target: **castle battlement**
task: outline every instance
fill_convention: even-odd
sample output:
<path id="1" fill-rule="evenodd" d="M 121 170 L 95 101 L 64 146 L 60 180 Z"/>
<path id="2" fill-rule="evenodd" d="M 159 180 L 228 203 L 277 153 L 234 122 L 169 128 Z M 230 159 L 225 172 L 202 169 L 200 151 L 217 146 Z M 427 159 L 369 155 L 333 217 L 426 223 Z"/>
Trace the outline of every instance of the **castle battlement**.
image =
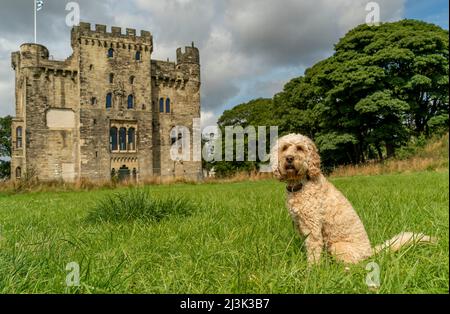
<path id="1" fill-rule="evenodd" d="M 200 64 L 200 59 L 199 52 L 198 48 L 194 46 L 194 43 L 192 43 L 192 46 L 186 46 L 183 51 L 183 49 L 182 48 L 178 48 L 176 52 L 177 64 L 188 63 Z"/>
<path id="2" fill-rule="evenodd" d="M 95 44 L 106 45 L 108 46 L 114 43 L 133 44 L 143 45 L 144 47 L 153 46 L 153 38 L 151 32 L 142 30 L 139 37 L 137 34 L 136 29 L 126 28 L 124 34 L 121 27 L 112 26 L 110 32 L 107 31 L 107 26 L 102 24 L 95 24 L 94 29 L 90 23 L 81 22 L 78 26 L 73 27 L 72 32 L 72 43 L 76 42 L 81 43 L 87 44 L 91 40 Z"/>
<path id="3" fill-rule="evenodd" d="M 11 58 L 12 64 L 12 68 L 15 69 L 18 67 L 22 69 L 27 68 L 41 69 L 48 77 L 49 72 L 55 75 L 70 76 L 75 76 L 78 72 L 75 64 L 73 64 L 73 55 L 64 61 L 55 60 L 51 60 L 48 49 L 43 45 L 31 43 L 25 43 L 20 46 L 20 51 L 12 53 Z"/>

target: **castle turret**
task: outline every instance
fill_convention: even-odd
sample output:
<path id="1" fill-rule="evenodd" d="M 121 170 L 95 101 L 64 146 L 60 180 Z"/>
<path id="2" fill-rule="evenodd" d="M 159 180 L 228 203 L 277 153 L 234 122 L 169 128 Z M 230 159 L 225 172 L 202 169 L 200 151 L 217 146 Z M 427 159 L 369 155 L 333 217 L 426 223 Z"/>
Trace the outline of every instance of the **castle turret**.
<path id="1" fill-rule="evenodd" d="M 177 68 L 188 74 L 192 82 L 200 83 L 200 62 L 199 49 L 192 44 L 193 45 L 185 47 L 184 52 L 181 47 L 177 49 L 176 54 L 177 64 Z"/>
<path id="2" fill-rule="evenodd" d="M 20 65 L 22 68 L 29 67 L 39 67 L 42 61 L 48 61 L 49 57 L 49 53 L 48 49 L 44 46 L 39 44 L 33 44 L 27 43 L 20 46 Z"/>
<path id="3" fill-rule="evenodd" d="M 192 46 L 185 47 L 185 51 L 183 53 L 182 48 L 178 48 L 176 52 L 177 62 L 177 64 L 200 64 L 200 61 L 199 52 L 198 48 L 194 46 L 194 43 L 192 43 Z"/>

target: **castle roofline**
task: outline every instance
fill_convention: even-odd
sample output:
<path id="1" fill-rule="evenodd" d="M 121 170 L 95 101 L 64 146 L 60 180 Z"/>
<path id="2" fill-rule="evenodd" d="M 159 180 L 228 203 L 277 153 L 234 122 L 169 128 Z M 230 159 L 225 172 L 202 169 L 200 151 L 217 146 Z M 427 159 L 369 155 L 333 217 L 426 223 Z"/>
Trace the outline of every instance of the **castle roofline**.
<path id="1" fill-rule="evenodd" d="M 110 32 L 107 31 L 107 26 L 102 24 L 95 24 L 93 29 L 91 23 L 84 22 L 80 22 L 78 26 L 73 26 L 72 32 L 79 33 L 80 35 L 89 36 L 100 38 L 101 37 L 116 38 L 133 40 L 134 41 L 140 39 L 144 41 L 152 41 L 152 35 L 149 31 L 141 30 L 139 37 L 137 34 L 136 29 L 130 28 L 126 28 L 124 34 L 121 27 L 112 26 Z"/>
<path id="2" fill-rule="evenodd" d="M 46 49 L 47 49 L 47 47 L 41 44 L 33 43 L 24 43 L 20 45 L 20 47 L 27 46 L 35 46 L 40 47 Z"/>

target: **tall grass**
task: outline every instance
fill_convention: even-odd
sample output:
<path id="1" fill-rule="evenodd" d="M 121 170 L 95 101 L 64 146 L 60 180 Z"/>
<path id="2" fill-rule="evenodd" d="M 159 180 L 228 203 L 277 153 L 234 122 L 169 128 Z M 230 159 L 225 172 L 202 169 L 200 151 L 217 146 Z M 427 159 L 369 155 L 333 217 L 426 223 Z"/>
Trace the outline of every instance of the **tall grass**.
<path id="1" fill-rule="evenodd" d="M 423 146 L 409 147 L 405 148 L 398 158 L 386 160 L 381 162 L 377 161 L 373 161 L 358 165 L 350 165 L 338 167 L 331 173 L 331 177 L 343 177 L 359 175 L 376 175 L 393 173 L 412 172 L 429 171 L 434 170 L 438 171 L 447 170 L 449 166 L 449 133 L 439 138 L 435 138 L 431 140 Z M 405 151 L 409 151 L 409 153 L 405 153 Z"/>
<path id="2" fill-rule="evenodd" d="M 131 188 L 123 192 L 108 194 L 97 202 L 93 209 L 91 209 L 87 217 L 87 221 L 92 222 L 111 222 L 115 223 L 130 222 L 137 220 L 148 222 L 158 222 L 162 220 L 173 216 L 180 217 L 186 217 L 194 213 L 195 207 L 191 202 L 179 197 L 173 196 L 162 198 L 153 197 L 147 189 Z"/>

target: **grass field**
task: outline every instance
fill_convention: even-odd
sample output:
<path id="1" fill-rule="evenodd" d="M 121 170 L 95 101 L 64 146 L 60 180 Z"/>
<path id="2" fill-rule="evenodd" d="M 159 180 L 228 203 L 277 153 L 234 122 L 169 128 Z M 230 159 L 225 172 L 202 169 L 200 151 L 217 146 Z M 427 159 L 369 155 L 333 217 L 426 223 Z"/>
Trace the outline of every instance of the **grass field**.
<path id="1" fill-rule="evenodd" d="M 422 232 L 439 237 L 439 244 L 412 247 L 393 254 L 381 254 L 346 271 L 330 258 L 325 258 L 320 266 L 308 268 L 302 239 L 296 235 L 284 204 L 285 192 L 283 185 L 272 180 L 221 184 L 155 186 L 147 187 L 157 199 L 171 194 L 183 197 L 195 205 L 195 211 L 188 217 L 174 216 L 155 223 L 137 219 L 124 222 L 94 222 L 86 219 L 99 200 L 118 191 L 104 190 L 85 192 L 45 192 L 9 195 L 0 193 L 0 293 L 449 293 L 449 171 L 331 179 L 334 184 L 348 197 L 362 218 L 373 244 L 378 244 L 402 231 Z M 366 264 L 373 261 L 380 266 L 380 288 L 376 291 L 367 289 L 366 280 Z M 66 287 L 66 264 L 76 261 L 80 266 L 80 287 Z"/>

